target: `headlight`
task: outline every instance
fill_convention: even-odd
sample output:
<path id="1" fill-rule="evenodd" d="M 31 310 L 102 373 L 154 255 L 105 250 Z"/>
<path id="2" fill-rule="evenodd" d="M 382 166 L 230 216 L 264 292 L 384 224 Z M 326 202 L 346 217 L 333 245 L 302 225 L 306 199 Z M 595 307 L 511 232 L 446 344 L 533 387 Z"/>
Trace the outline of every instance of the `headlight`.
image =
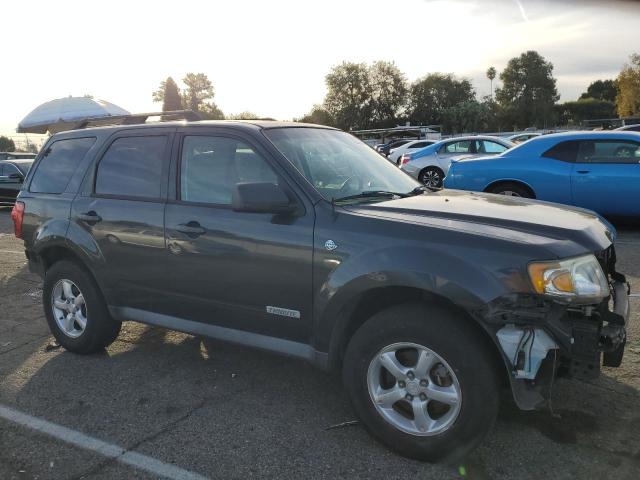
<path id="1" fill-rule="evenodd" d="M 538 293 L 565 299 L 569 301 L 576 301 L 583 303 L 594 301 L 598 302 L 609 296 L 609 285 L 600 265 L 593 254 L 565 260 L 548 262 L 538 262 L 529 264 L 528 271 L 535 290 Z"/>

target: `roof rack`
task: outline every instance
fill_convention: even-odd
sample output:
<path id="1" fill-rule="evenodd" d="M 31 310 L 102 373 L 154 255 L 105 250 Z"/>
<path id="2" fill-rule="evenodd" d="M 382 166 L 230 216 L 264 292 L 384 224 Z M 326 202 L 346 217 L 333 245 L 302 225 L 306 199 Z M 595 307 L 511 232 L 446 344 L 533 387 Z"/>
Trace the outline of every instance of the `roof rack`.
<path id="1" fill-rule="evenodd" d="M 45 133 L 49 132 L 52 134 L 64 131 L 89 128 L 94 127 L 118 125 L 128 125 L 145 124 L 150 117 L 158 117 L 160 122 L 177 120 L 196 121 L 202 120 L 199 114 L 191 110 L 174 110 L 176 111 L 155 112 L 121 115 L 86 117 L 78 119 L 68 120 L 59 119 L 55 121 L 48 122 L 28 127 L 19 127 L 17 131 L 20 133 Z"/>
<path id="2" fill-rule="evenodd" d="M 77 121 L 73 129 L 81 129 L 101 126 L 120 125 L 133 125 L 146 123 L 150 117 L 159 117 L 159 122 L 179 120 L 192 121 L 197 121 L 202 120 L 199 114 L 191 110 L 174 110 L 176 111 L 156 112 L 151 112 L 125 115 L 101 117 L 90 117 Z"/>

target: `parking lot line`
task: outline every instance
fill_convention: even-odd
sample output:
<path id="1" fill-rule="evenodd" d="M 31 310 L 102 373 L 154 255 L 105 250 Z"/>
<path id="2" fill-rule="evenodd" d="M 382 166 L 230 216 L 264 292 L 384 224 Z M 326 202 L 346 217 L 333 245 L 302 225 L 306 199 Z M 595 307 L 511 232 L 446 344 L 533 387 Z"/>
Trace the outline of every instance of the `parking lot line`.
<path id="1" fill-rule="evenodd" d="M 6 420 L 22 426 L 27 427 L 83 449 L 88 450 L 141 470 L 166 478 L 174 480 L 206 480 L 206 477 L 161 461 L 143 454 L 132 451 L 128 451 L 123 447 L 105 442 L 82 433 L 24 413 L 0 404 L 0 417 Z"/>

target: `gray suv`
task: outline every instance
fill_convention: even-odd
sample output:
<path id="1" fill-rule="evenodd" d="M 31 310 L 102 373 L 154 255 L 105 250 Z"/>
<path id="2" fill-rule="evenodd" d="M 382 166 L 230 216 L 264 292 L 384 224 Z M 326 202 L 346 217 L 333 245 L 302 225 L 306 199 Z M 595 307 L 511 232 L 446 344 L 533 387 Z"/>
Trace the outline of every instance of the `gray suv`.
<path id="1" fill-rule="evenodd" d="M 123 321 L 135 321 L 252 346 L 306 360 L 320 368 L 340 371 L 355 412 L 374 437 L 402 455 L 428 461 L 451 460 L 475 448 L 489 430 L 497 414 L 500 387 L 509 387 L 519 408 L 530 410 L 545 405 L 554 376 L 595 377 L 602 365 L 619 366 L 623 354 L 629 310 L 628 284 L 615 269 L 614 227 L 593 212 L 525 199 L 465 192 L 428 190 L 348 133 L 313 125 L 273 122 L 171 122 L 154 125 L 131 125 L 78 130 L 51 136 L 28 174 L 12 214 L 16 235 L 23 239 L 30 269 L 44 277 L 43 309 L 53 335 L 66 350 L 86 355 L 104 349 L 116 339 Z"/>

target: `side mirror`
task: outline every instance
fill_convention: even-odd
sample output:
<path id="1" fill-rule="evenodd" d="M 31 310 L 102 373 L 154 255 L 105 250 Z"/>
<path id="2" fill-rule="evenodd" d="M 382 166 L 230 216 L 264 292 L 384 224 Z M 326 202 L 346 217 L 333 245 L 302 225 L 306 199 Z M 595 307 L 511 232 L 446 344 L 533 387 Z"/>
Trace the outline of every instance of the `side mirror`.
<path id="1" fill-rule="evenodd" d="M 296 206 L 289 198 L 285 191 L 278 184 L 266 182 L 244 182 L 236 184 L 232 194 L 232 207 L 234 211 L 242 212 L 282 214 L 291 213 L 296 210 Z"/>

